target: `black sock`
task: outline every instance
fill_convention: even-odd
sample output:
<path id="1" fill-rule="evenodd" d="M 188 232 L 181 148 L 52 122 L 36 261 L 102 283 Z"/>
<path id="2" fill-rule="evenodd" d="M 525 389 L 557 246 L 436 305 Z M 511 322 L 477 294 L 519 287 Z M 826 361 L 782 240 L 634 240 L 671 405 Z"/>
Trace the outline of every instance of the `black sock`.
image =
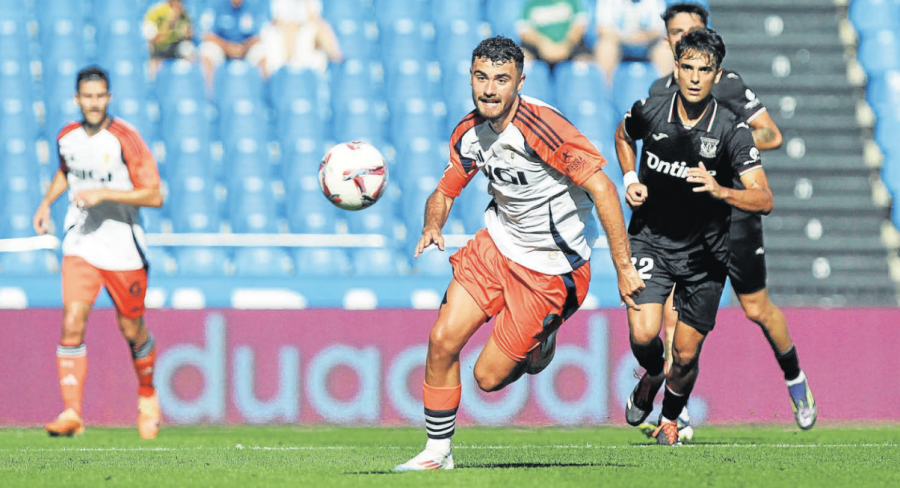
<path id="1" fill-rule="evenodd" d="M 784 374 L 785 381 L 790 381 L 796 379 L 801 373 L 796 347 L 792 346 L 787 352 L 776 355 L 776 358 Z"/>
<path id="2" fill-rule="evenodd" d="M 642 345 L 631 343 L 631 348 L 634 355 L 638 362 L 647 372 L 651 376 L 657 376 L 663 373 L 664 367 L 664 345 L 662 339 L 657 336 L 649 344 Z"/>
<path id="3" fill-rule="evenodd" d="M 667 386 L 665 389 L 662 411 L 662 416 L 667 419 L 672 420 L 677 419 L 686 405 L 688 400 L 688 395 L 675 395 Z"/>

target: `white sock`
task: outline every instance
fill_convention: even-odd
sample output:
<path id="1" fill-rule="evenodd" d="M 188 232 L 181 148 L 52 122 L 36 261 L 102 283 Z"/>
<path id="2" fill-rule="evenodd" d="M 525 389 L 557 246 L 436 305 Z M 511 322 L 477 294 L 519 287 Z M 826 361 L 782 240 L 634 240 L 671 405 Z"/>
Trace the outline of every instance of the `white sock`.
<path id="1" fill-rule="evenodd" d="M 445 455 L 449 454 L 451 450 L 451 437 L 446 439 L 429 439 L 426 443 L 425 449 L 427 450 Z"/>
<path id="2" fill-rule="evenodd" d="M 804 382 L 806 379 L 805 373 L 801 370 L 801 371 L 798 377 L 792 380 L 788 381 L 786 380 L 785 382 L 788 387 Z"/>

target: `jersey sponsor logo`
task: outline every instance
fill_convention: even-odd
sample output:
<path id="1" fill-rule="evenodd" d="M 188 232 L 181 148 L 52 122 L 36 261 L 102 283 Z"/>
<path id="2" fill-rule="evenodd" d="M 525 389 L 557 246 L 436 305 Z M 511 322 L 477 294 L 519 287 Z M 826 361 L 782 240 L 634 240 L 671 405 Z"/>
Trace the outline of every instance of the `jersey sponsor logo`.
<path id="1" fill-rule="evenodd" d="M 665 138 L 668 138 L 668 134 L 664 133 L 659 133 L 657 134 L 652 134 L 652 138 L 656 141 L 658 141 Z"/>
<path id="2" fill-rule="evenodd" d="M 717 148 L 719 141 L 718 139 L 709 138 L 700 136 L 701 141 L 700 154 L 701 157 L 709 158 L 713 158 L 716 156 Z"/>
<path id="3" fill-rule="evenodd" d="M 509 168 L 492 167 L 486 164 L 483 168 L 484 173 L 489 179 L 493 183 L 501 182 L 514 185 L 527 185 L 528 183 L 524 171 L 514 171 Z"/>
<path id="4" fill-rule="evenodd" d="M 70 165 L 69 173 L 75 176 L 76 178 L 84 180 L 96 180 L 102 182 L 111 182 L 113 178 L 112 173 L 106 172 L 107 173 L 95 172 L 92 170 L 88 170 L 73 168 L 72 169 Z"/>
<path id="5" fill-rule="evenodd" d="M 646 163 L 648 168 L 657 172 L 680 178 L 686 178 L 687 163 L 683 161 L 670 162 L 662 160 L 656 155 L 648 150 Z"/>
<path id="6" fill-rule="evenodd" d="M 571 174 L 581 168 L 586 162 L 582 156 L 578 155 L 574 155 L 568 152 L 563 152 L 563 156 L 565 164 L 565 168 L 567 173 Z"/>

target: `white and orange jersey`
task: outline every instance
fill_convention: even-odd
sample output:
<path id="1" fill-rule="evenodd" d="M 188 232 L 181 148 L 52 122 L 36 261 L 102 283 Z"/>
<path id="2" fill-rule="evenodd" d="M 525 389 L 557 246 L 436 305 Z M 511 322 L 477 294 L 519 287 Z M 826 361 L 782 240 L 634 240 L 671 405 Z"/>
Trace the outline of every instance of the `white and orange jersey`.
<path id="1" fill-rule="evenodd" d="M 495 133 L 488 122 L 475 111 L 464 117 L 453 132 L 450 142 L 450 160 L 437 188 L 448 197 L 456 198 L 469 181 L 480 171 L 490 180 L 488 190 L 494 199 L 485 212 L 486 227 L 497 247 L 506 257 L 530 269 L 552 275 L 568 273 L 580 267 L 590 259 L 591 249 L 599 234 L 592 213 L 593 203 L 587 191 L 579 186 L 606 164 L 606 160 L 588 140 L 554 108 L 539 100 L 521 95 L 514 119 L 501 134 Z"/>
<path id="2" fill-rule="evenodd" d="M 58 141 L 60 168 L 67 176 L 70 203 L 64 226 L 66 231 L 63 243 L 63 254 L 81 257 L 97 268 L 114 271 L 139 269 L 146 266 L 144 237 L 137 206 L 111 202 L 104 202 L 89 208 L 79 208 L 74 202 L 74 196 L 82 191 L 96 189 L 130 190 L 138 188 L 159 188 L 160 180 L 155 160 L 139 133 L 130 125 L 116 118 L 104 129 L 92 136 L 88 135 L 80 122 L 69 123 L 59 132 Z"/>

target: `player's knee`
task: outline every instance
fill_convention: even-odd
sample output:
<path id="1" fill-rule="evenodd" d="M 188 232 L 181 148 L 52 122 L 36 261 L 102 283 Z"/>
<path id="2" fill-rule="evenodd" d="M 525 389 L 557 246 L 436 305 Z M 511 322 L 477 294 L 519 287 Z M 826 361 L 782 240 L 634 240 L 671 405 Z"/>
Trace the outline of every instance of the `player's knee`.
<path id="1" fill-rule="evenodd" d="M 774 306 L 769 300 L 747 300 L 746 302 L 742 302 L 743 308 L 747 319 L 760 325 L 765 324 L 774 311 Z"/>
<path id="2" fill-rule="evenodd" d="M 696 366 L 699 355 L 699 349 L 695 347 L 679 347 L 675 344 L 672 351 L 673 359 L 676 366 L 689 370 Z"/>
<path id="3" fill-rule="evenodd" d="M 492 392 L 501 390 L 504 386 L 504 379 L 491 372 L 486 370 L 486 368 L 480 368 L 476 367 L 473 373 L 477 384 L 480 389 L 485 392 Z"/>
<path id="4" fill-rule="evenodd" d="M 64 317 L 62 335 L 62 340 L 66 342 L 74 342 L 81 341 L 83 337 L 86 323 L 84 319 L 79 315 L 74 313 L 67 313 Z"/>
<path id="5" fill-rule="evenodd" d="M 659 331 L 657 330 L 655 335 L 651 331 L 640 330 L 634 330 L 631 335 L 631 340 L 632 346 L 636 345 L 641 346 L 645 346 L 650 344 L 654 339 L 659 337 Z"/>
<path id="6" fill-rule="evenodd" d="M 461 347 L 449 332 L 447 327 L 441 324 L 436 324 L 432 329 L 429 336 L 429 354 L 438 357 L 454 357 L 459 355 Z"/>

